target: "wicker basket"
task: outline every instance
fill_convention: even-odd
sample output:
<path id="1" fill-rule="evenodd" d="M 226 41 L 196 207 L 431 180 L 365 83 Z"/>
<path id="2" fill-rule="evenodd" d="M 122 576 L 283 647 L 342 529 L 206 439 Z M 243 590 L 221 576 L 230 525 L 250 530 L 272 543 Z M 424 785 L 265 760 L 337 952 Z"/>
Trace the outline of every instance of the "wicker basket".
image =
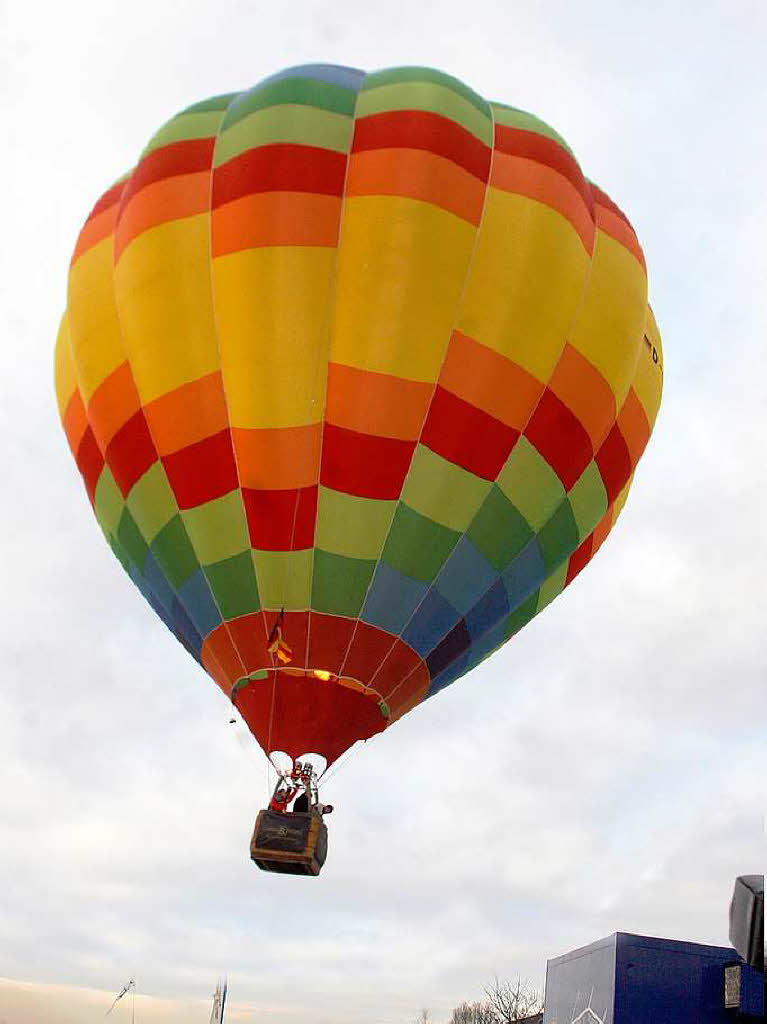
<path id="1" fill-rule="evenodd" d="M 308 813 L 292 812 L 278 812 L 266 809 L 259 812 L 251 841 L 251 858 L 261 870 L 280 873 L 318 876 L 327 856 L 327 828 L 317 810 Z"/>

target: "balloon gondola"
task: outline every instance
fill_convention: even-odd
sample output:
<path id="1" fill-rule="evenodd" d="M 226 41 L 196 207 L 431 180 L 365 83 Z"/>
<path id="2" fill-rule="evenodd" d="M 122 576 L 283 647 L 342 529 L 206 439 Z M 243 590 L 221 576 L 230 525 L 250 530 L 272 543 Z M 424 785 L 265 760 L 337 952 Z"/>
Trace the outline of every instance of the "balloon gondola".
<path id="1" fill-rule="evenodd" d="M 101 529 L 117 558 L 154 610 L 231 701 L 267 755 L 318 753 L 330 765 L 355 742 L 372 737 L 479 664 L 547 606 L 583 569 L 612 531 L 656 419 L 662 387 L 661 341 L 647 298 L 645 256 L 626 217 L 604 192 L 587 180 L 563 138 L 534 115 L 485 99 L 453 77 L 422 67 L 368 72 L 324 64 L 281 71 L 246 91 L 214 97 L 187 108 L 155 133 L 133 169 L 100 197 L 76 241 L 56 353 L 56 387 L 63 426 Z"/>

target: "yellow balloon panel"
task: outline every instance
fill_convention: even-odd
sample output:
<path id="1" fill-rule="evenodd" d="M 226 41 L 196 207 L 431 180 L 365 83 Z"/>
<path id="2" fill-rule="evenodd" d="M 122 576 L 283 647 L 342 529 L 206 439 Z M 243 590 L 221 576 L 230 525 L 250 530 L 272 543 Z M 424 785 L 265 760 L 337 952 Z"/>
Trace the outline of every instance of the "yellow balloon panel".
<path id="1" fill-rule="evenodd" d="M 335 262 L 335 250 L 325 247 L 282 246 L 253 248 L 214 259 L 213 264 L 216 321 L 231 425 L 237 428 L 289 428 L 317 422 L 322 418 L 326 373 L 332 273 Z"/>
<path id="2" fill-rule="evenodd" d="M 120 322 L 137 387 L 144 405 L 173 390 L 219 369 L 219 357 L 212 307 L 209 250 L 209 216 L 202 214 L 157 225 L 138 236 L 122 253 L 114 271 L 115 290 Z"/>
<path id="3" fill-rule="evenodd" d="M 126 354 L 114 297 L 112 250 L 112 239 L 111 235 L 79 257 L 70 270 L 68 288 L 68 314 L 71 341 L 78 382 L 86 404 L 103 381 L 125 361 Z"/>
<path id="4" fill-rule="evenodd" d="M 342 220 L 335 299 L 335 311 L 330 358 L 334 362 L 414 381 L 433 382 L 438 376 L 470 267 L 476 231 L 473 225 L 437 207 L 401 196 L 357 196 L 346 199 Z M 400 272 L 402 267 L 408 267 L 407 275 Z"/>
<path id="5" fill-rule="evenodd" d="M 567 338 L 583 295 L 591 260 L 577 233 L 565 218 L 544 204 L 523 196 L 491 188 L 488 195 L 475 258 L 457 326 L 462 332 L 506 357 L 543 382 L 548 380 Z"/>
<path id="6" fill-rule="evenodd" d="M 647 284 L 645 270 L 633 254 L 617 241 L 602 231 L 597 234 L 593 263 L 583 304 L 572 332 L 571 343 L 594 365 L 611 387 L 618 406 L 622 403 L 632 380 L 643 332 L 647 303 Z"/>
<path id="7" fill-rule="evenodd" d="M 68 317 L 66 312 L 61 319 L 55 347 L 55 384 L 60 418 L 64 420 L 67 408 L 76 388 L 75 371 L 71 356 Z"/>

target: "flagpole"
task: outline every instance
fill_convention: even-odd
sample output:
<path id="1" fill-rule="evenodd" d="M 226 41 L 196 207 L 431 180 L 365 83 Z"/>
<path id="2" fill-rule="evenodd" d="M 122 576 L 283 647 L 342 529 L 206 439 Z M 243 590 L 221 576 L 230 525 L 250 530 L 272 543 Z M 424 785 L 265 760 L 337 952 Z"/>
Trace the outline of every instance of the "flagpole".
<path id="1" fill-rule="evenodd" d="M 107 1012 L 106 1012 L 105 1017 L 109 1016 L 118 1002 L 128 993 L 132 991 L 133 1007 L 133 1024 L 135 1024 L 135 980 L 133 975 L 130 980 L 122 989 L 118 994 Z"/>

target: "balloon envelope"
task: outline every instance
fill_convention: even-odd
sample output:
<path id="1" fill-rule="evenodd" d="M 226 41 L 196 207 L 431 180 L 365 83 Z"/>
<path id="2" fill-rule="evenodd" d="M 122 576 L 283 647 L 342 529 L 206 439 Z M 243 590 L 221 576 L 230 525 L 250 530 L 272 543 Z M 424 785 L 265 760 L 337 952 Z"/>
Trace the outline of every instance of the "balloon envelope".
<path id="1" fill-rule="evenodd" d="M 82 230 L 73 257 L 55 362 L 62 423 L 101 528 L 118 559 L 159 616 L 236 705 L 266 752 L 319 752 L 331 762 L 357 740 L 371 736 L 478 664 L 546 606 L 590 560 L 614 525 L 655 421 L 661 395 L 661 343 L 647 300 L 646 268 L 636 235 L 620 209 L 585 177 L 562 137 L 533 115 L 483 99 L 457 79 L 426 68 L 401 68 L 368 74 L 349 68 L 315 65 L 285 70 L 246 91 L 197 103 L 168 122 L 149 142 L 134 170 L 100 197 Z"/>

